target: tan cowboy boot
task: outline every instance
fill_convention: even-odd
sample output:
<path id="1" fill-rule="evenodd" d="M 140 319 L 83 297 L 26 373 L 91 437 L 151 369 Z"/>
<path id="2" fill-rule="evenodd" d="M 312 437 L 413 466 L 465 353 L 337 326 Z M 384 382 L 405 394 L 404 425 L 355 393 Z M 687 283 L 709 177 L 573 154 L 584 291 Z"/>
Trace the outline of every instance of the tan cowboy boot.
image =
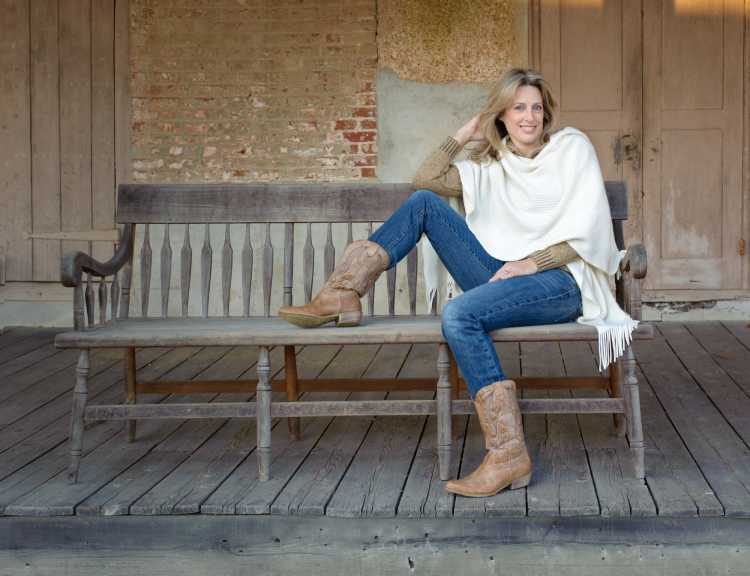
<path id="1" fill-rule="evenodd" d="M 475 405 L 488 452 L 479 467 L 463 479 L 449 481 L 446 485 L 446 491 L 466 496 L 475 497 L 490 497 L 510 485 L 511 489 L 520 488 L 528 485 L 531 475 L 532 466 L 525 444 L 520 411 L 516 396 L 515 382 L 511 380 L 504 380 L 482 388 L 475 397 Z"/>
<path id="2" fill-rule="evenodd" d="M 362 314 L 360 298 L 370 289 L 379 275 L 388 267 L 389 257 L 386 251 L 377 243 L 367 240 L 360 240 L 352 243 L 346 248 L 341 261 L 318 294 L 307 304 L 300 306 L 286 306 L 279 309 L 279 316 L 300 327 L 317 327 L 335 320 L 337 326 L 355 326 L 360 323 Z"/>

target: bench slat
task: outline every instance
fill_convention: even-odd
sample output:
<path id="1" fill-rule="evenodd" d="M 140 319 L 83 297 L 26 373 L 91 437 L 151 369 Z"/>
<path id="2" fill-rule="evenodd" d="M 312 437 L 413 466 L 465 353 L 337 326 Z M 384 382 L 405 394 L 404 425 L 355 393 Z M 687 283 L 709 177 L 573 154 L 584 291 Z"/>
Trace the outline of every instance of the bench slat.
<path id="1" fill-rule="evenodd" d="M 356 344 L 406 343 L 443 343 L 440 317 L 425 315 L 414 317 L 383 317 L 367 318 L 363 326 L 346 328 L 329 326 L 317 329 L 305 329 L 294 326 L 277 317 L 268 318 L 260 317 L 141 319 L 128 319 L 82 331 L 65 333 L 57 336 L 56 343 L 61 348 L 140 346 L 230 346 L 255 345 Z M 493 340 L 499 342 L 550 341 L 569 340 L 596 341 L 597 329 L 576 323 L 524 327 L 506 328 L 491 333 Z M 653 327 L 642 323 L 634 333 L 636 339 L 653 338 Z"/>
<path id="2" fill-rule="evenodd" d="M 353 181 L 341 183 L 230 183 L 213 184 L 203 183 L 175 184 L 121 184 L 118 189 L 117 223 L 154 223 L 299 222 L 357 222 L 384 221 L 406 200 L 413 190 L 410 183 L 374 183 Z M 627 219 L 627 197 L 624 184 L 620 182 L 605 182 L 612 218 L 618 220 Z"/>

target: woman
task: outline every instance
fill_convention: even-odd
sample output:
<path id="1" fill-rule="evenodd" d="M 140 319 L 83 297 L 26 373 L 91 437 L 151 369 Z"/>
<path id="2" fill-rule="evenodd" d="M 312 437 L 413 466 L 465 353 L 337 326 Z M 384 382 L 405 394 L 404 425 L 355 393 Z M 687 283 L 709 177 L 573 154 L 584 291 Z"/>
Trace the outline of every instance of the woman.
<path id="1" fill-rule="evenodd" d="M 584 134 L 570 127 L 551 134 L 557 106 L 545 80 L 533 70 L 511 69 L 503 75 L 481 111 L 427 158 L 415 176 L 416 191 L 369 239 L 349 244 L 338 267 L 309 305 L 281 308 L 278 315 L 300 326 L 317 326 L 334 321 L 340 326 L 357 325 L 362 317 L 360 300 L 381 273 L 406 256 L 424 233 L 463 293 L 446 303 L 442 315 L 442 331 L 462 372 L 479 417 L 488 452 L 479 467 L 466 477 L 446 484 L 447 491 L 467 496 L 490 496 L 507 487 L 526 487 L 531 477 L 531 463 L 524 440 L 515 384 L 504 375 L 488 332 L 504 327 L 576 321 L 598 327 L 601 369 L 623 353 L 637 324 L 616 305 L 608 284 L 609 276 L 617 271 L 622 254 L 615 245 L 604 184 L 593 147 Z M 464 197 L 465 220 L 437 195 Z M 456 155 L 470 141 L 477 146 L 471 159 L 452 163 Z"/>

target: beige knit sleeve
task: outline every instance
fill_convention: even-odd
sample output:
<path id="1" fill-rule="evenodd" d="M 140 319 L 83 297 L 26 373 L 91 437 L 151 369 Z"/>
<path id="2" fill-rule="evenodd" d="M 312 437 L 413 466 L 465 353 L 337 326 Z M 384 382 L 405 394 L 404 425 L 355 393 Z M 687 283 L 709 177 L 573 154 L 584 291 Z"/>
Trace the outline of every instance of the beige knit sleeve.
<path id="1" fill-rule="evenodd" d="M 529 258 L 533 260 L 537 266 L 539 272 L 563 266 L 579 257 L 575 250 L 566 242 L 561 242 L 545 249 L 537 251 L 531 254 Z"/>
<path id="2" fill-rule="evenodd" d="M 452 161 L 461 150 L 461 146 L 453 137 L 447 137 L 442 144 L 426 158 L 416 172 L 412 181 L 413 186 L 418 189 L 428 189 L 440 195 L 458 197 L 462 196 L 462 187 L 459 173 L 456 167 L 451 164 Z"/>

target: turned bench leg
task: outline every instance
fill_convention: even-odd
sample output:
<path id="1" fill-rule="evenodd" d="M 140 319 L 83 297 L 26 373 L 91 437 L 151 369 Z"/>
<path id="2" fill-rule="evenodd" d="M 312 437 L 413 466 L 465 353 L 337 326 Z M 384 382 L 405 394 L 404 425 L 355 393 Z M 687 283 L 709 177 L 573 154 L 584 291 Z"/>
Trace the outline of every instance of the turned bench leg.
<path id="1" fill-rule="evenodd" d="M 451 410 L 453 387 L 450 375 L 450 352 L 447 344 L 439 344 L 437 367 L 438 372 L 437 391 L 437 405 L 436 410 L 437 418 L 439 473 L 440 479 L 444 481 L 450 479 L 452 444 L 452 423 Z"/>
<path id="2" fill-rule="evenodd" d="M 71 458 L 68 473 L 68 480 L 72 483 L 76 483 L 78 479 L 78 474 L 83 445 L 84 423 L 84 415 L 86 407 L 88 391 L 87 388 L 87 382 L 90 364 L 89 361 L 89 350 L 81 350 L 76 370 L 76 383 L 74 388 L 70 430 L 70 452 Z"/>
<path id="3" fill-rule="evenodd" d="M 130 347 L 126 350 L 125 359 L 125 372 L 126 394 L 126 404 L 136 404 L 137 400 L 136 381 L 136 356 L 134 347 Z M 136 435 L 136 420 L 127 420 L 127 442 L 134 442 Z"/>
<path id="4" fill-rule="evenodd" d="M 624 398 L 623 389 L 623 372 L 622 359 L 619 358 L 609 366 L 609 393 L 611 397 L 618 398 Z M 624 437 L 626 433 L 626 419 L 624 415 L 617 413 L 613 415 L 615 431 L 618 437 Z"/>
<path id="5" fill-rule="evenodd" d="M 624 396 L 626 412 L 628 440 L 633 454 L 635 476 L 642 481 L 645 477 L 644 446 L 639 391 L 635 370 L 636 364 L 631 347 L 628 347 L 624 355 L 625 387 L 625 392 Z"/>
<path id="6" fill-rule="evenodd" d="M 267 347 L 261 346 L 259 350 L 259 356 L 257 368 L 258 379 L 257 384 L 256 405 L 257 439 L 258 477 L 261 482 L 269 480 L 271 445 L 271 392 L 269 351 Z"/>
<path id="7" fill-rule="evenodd" d="M 285 370 L 286 392 L 288 401 L 295 401 L 299 399 L 298 386 L 298 379 L 295 348 L 294 346 L 284 346 L 285 358 Z M 288 418 L 288 427 L 290 436 L 296 440 L 300 439 L 300 418 Z"/>
<path id="8" fill-rule="evenodd" d="M 456 400 L 459 398 L 460 384 L 458 367 L 452 352 L 449 348 L 449 361 L 450 363 L 449 374 L 452 386 L 452 399 Z"/>

